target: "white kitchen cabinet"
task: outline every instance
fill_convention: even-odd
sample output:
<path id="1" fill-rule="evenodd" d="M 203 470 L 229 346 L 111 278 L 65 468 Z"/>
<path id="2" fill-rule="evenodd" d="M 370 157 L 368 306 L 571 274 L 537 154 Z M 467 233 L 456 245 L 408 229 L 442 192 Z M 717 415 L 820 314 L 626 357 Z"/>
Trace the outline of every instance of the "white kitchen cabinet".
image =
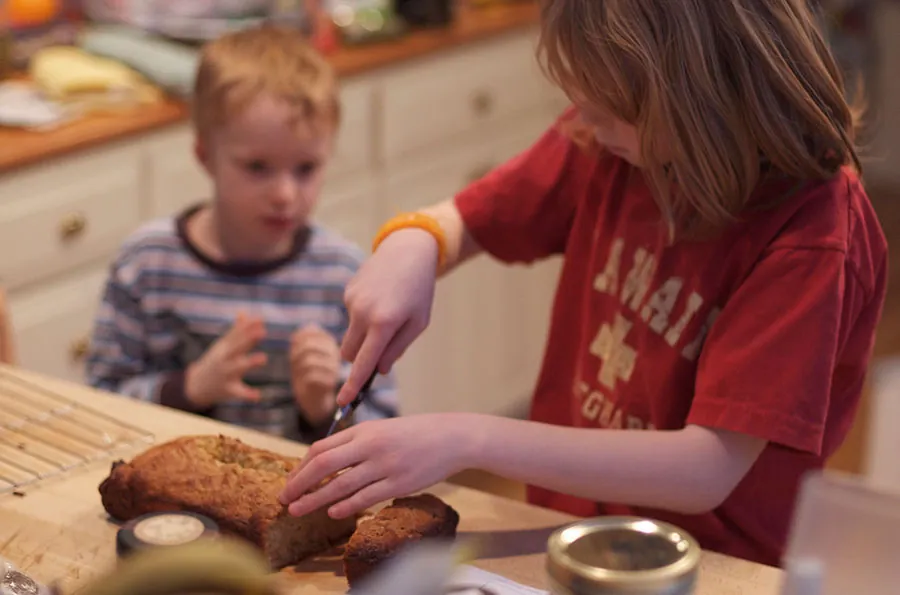
<path id="1" fill-rule="evenodd" d="M 211 198 L 212 186 L 206 173 L 196 158 L 194 150 L 194 139 L 191 127 L 186 124 L 149 136 L 145 142 L 143 156 L 145 166 L 143 184 L 140 190 L 144 195 L 144 218 L 149 219 L 176 214 L 191 205 Z"/>
<path id="2" fill-rule="evenodd" d="M 374 79 L 366 76 L 342 81 L 340 90 L 341 114 L 338 133 L 335 141 L 334 154 L 328 168 L 327 179 L 329 184 L 345 183 L 355 175 L 372 171 L 376 157 L 375 152 L 377 139 L 378 111 L 378 103 Z"/>
<path id="3" fill-rule="evenodd" d="M 534 110 L 542 108 L 547 102 L 546 86 L 534 57 L 534 38 L 530 35 L 513 35 L 481 44 L 475 44 L 397 69 L 387 74 L 382 82 L 384 135 L 382 144 L 386 163 L 392 167 L 403 162 L 410 156 L 469 135 L 470 141 L 475 138 L 488 139 L 484 132 L 485 128 L 520 117 L 527 119 Z"/>
<path id="4" fill-rule="evenodd" d="M 545 335 L 551 295 L 543 286 L 555 283 L 554 263 L 543 263 L 530 267 L 508 267 L 482 255 L 438 282 L 430 326 L 397 364 L 403 412 L 451 411 L 504 412 L 515 409 L 528 397 L 535 378 Z M 452 195 L 493 167 L 528 147 L 543 131 L 553 116 L 549 111 L 539 110 L 522 119 L 514 118 L 504 125 L 485 130 L 479 141 L 447 143 L 451 150 L 442 150 L 438 159 L 430 154 L 413 161 L 414 166 L 390 176 L 385 188 L 386 201 L 395 211 L 406 211 L 432 204 Z"/>
<path id="5" fill-rule="evenodd" d="M 56 377 L 78 382 L 83 381 L 84 361 L 88 345 L 89 335 L 105 281 L 107 269 L 105 264 L 73 271 L 43 287 L 14 293 L 9 302 L 9 312 L 15 333 L 20 366 Z"/>
<path id="6" fill-rule="evenodd" d="M 316 221 L 335 230 L 346 238 L 354 242 L 367 252 L 380 223 L 384 218 L 382 199 L 382 180 L 378 177 L 370 175 L 362 175 L 343 182 L 327 182 L 321 195 L 314 217 Z"/>
<path id="7" fill-rule="evenodd" d="M 57 168 L 41 167 L 11 175 L 0 184 L 0 266 L 0 279 L 9 292 L 38 280 L 53 277 L 80 265 L 104 259 L 130 231 L 140 223 L 140 201 L 134 195 L 140 180 L 139 160 L 136 152 L 128 148 L 112 153 L 99 153 L 66 161 Z"/>
<path id="8" fill-rule="evenodd" d="M 527 147 L 534 142 L 552 121 L 554 112 L 542 108 L 520 118 L 514 118 L 502 124 L 484 128 L 480 133 L 446 142 L 407 160 L 405 167 L 390 169 L 386 174 L 385 201 L 391 211 L 397 212 L 419 208 L 447 198 Z"/>
<path id="9" fill-rule="evenodd" d="M 445 199 L 533 142 L 563 109 L 562 96 L 545 81 L 534 59 L 535 30 L 508 34 L 352 77 L 341 81 L 342 117 L 335 153 L 314 218 L 368 250 L 373 236 L 386 217 Z M 108 264 L 123 238 L 145 220 L 175 213 L 210 194 L 210 183 L 194 156 L 191 126 L 186 122 L 65 158 L 55 159 L 0 178 L 0 251 L 9 256 L 0 263 L 0 281 L 7 287 L 22 366 L 54 376 L 81 380 L 81 360 Z M 403 412 L 462 410 L 505 412 L 520 408 L 526 402 L 539 365 L 557 268 L 554 262 L 510 269 L 484 256 L 440 282 L 431 326 L 397 366 Z"/>

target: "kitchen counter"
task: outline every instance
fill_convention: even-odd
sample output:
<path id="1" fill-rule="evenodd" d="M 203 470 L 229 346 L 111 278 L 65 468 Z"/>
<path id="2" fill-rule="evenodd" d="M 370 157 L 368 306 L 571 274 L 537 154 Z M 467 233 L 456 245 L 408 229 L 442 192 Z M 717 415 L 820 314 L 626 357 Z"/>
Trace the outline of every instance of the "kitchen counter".
<path id="1" fill-rule="evenodd" d="M 416 31 L 396 40 L 339 49 L 327 56 L 341 77 L 347 77 L 431 54 L 439 51 L 473 43 L 535 25 L 538 17 L 536 5 L 525 1 L 507 5 L 499 5 L 478 9 L 461 9 L 454 23 L 448 27 Z M 167 126 L 185 120 L 189 114 L 186 105 L 180 100 L 170 99 L 161 103 L 112 115 L 91 116 L 46 132 L 38 132 L 0 127 L 0 174 L 50 158 Z"/>
<path id="2" fill-rule="evenodd" d="M 109 522 L 101 505 L 97 487 L 109 471 L 109 457 L 23 487 L 19 492 L 0 495 L 0 553 L 41 581 L 60 580 L 65 594 L 77 593 L 87 579 L 110 568 L 115 563 L 115 525 Z M 566 515 L 450 484 L 440 484 L 431 490 L 460 511 L 460 534 L 477 533 L 489 539 L 485 553 L 474 565 L 527 585 L 544 588 L 543 554 L 547 536 L 555 528 L 572 520 Z M 101 411 L 105 415 L 151 433 L 157 443 L 185 434 L 224 433 L 261 447 L 300 457 L 306 448 L 302 445 L 149 404 L 138 402 L 16 369 L 0 366 L 0 400 L 15 399 L 16 406 L 44 398 L 41 394 L 53 393 L 75 401 L 78 407 Z M 777 569 L 708 553 L 703 558 L 700 583 L 696 595 L 778 595 L 781 572 Z M 346 585 L 337 560 L 316 560 L 289 571 L 297 574 L 296 593 L 345 593 Z M 140 451 L 140 446 L 117 455 L 127 459 Z M 0 419 L 10 414 L 0 406 Z M 89 415 L 87 409 L 75 415 Z"/>

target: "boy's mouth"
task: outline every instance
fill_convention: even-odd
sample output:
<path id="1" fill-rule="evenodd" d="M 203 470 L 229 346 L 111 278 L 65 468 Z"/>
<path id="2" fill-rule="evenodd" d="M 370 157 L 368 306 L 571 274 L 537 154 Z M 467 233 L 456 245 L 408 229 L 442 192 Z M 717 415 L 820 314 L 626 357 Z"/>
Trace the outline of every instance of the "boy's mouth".
<path id="1" fill-rule="evenodd" d="M 277 231 L 283 231 L 288 229 L 293 225 L 293 221 L 292 217 L 278 216 L 263 217 L 263 222 L 267 227 Z"/>

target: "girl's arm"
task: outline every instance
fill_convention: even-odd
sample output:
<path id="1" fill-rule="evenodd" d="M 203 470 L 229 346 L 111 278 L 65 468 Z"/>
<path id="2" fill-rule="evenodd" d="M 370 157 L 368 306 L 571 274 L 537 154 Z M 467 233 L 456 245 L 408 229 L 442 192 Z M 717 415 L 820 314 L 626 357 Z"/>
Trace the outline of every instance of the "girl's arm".
<path id="1" fill-rule="evenodd" d="M 436 271 L 438 244 L 429 232 L 418 228 L 399 229 L 388 235 L 347 286 L 344 297 L 349 320 L 341 345 L 342 357 L 353 364 L 336 398 L 338 406 L 343 406 L 354 399 L 373 370 L 378 367 L 382 374 L 389 372 L 395 361 L 427 326 L 432 305 L 434 288 L 438 277 L 446 274 L 481 251 L 466 227 L 453 198 L 419 211 L 437 220 L 443 232 L 446 252 L 443 267 Z"/>
<path id="2" fill-rule="evenodd" d="M 344 406 L 353 399 L 376 366 L 386 372 L 428 325 L 436 280 L 483 250 L 503 262 L 529 263 L 564 251 L 577 201 L 586 182 L 585 176 L 568 175 L 571 171 L 594 170 L 590 168 L 572 167 L 575 161 L 585 158 L 577 147 L 553 125 L 531 147 L 496 168 L 480 180 L 466 187 L 453 197 L 420 211 L 435 218 L 442 227 L 447 243 L 444 266 L 439 270 L 434 270 L 438 255 L 437 244 L 427 231 L 419 229 L 400 229 L 387 236 L 345 289 L 345 301 L 350 317 L 350 325 L 342 343 L 342 356 L 354 365 L 347 380 L 337 397 L 338 406 Z"/>
<path id="3" fill-rule="evenodd" d="M 466 457 L 465 467 L 482 469 L 507 478 L 592 500 L 661 509 L 687 514 L 703 513 L 715 508 L 724 501 L 750 469 L 766 444 L 764 440 L 747 435 L 690 425 L 681 430 L 660 431 L 610 430 L 565 427 L 484 415 L 474 415 L 465 422 L 472 437 Z"/>
<path id="4" fill-rule="evenodd" d="M 451 198 L 421 210 L 423 214 L 433 217 L 441 226 L 446 237 L 446 255 L 445 266 L 438 272 L 441 277 L 448 273 L 460 264 L 482 252 L 482 248 L 478 245 L 466 227 L 453 198 Z"/>
<path id="5" fill-rule="evenodd" d="M 676 431 L 610 430 L 566 427 L 471 413 L 439 413 L 406 416 L 360 424 L 314 443 L 297 468 L 291 474 L 280 498 L 292 515 L 301 516 L 327 505 L 331 515 L 339 519 L 366 509 L 382 501 L 423 490 L 465 469 L 482 469 L 504 477 L 594 501 L 646 507 L 688 514 L 711 511 L 723 502 L 751 468 L 767 441 L 747 435 L 691 425 Z M 340 474 L 323 486 L 322 479 Z"/>

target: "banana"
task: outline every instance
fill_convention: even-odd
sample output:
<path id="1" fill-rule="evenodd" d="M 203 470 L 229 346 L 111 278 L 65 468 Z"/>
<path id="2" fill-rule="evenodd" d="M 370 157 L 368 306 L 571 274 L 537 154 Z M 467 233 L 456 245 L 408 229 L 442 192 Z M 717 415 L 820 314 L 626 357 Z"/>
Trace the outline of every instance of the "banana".
<path id="1" fill-rule="evenodd" d="M 267 595 L 276 593 L 276 579 L 264 557 L 257 549 L 242 541 L 220 537 L 216 539 L 203 539 L 184 545 L 146 550 L 138 552 L 120 562 L 116 569 L 105 575 L 99 577 L 83 588 L 84 595 L 171 595 L 190 592 L 227 593 L 238 595 Z"/>

